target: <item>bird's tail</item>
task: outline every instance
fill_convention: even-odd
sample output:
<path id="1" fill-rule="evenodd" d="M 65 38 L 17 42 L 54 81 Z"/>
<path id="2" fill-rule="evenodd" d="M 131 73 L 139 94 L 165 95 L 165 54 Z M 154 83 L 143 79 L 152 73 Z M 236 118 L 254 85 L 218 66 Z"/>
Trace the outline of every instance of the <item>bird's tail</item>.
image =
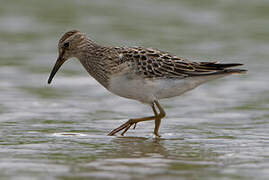
<path id="1" fill-rule="evenodd" d="M 212 72 L 212 74 L 242 74 L 247 72 L 247 70 L 243 69 L 230 69 L 230 68 L 238 66 L 242 66 L 244 64 L 236 63 L 226 63 L 210 62 L 200 62 L 198 69 L 202 69 L 201 68 Z"/>
<path id="2" fill-rule="evenodd" d="M 235 74 L 244 74 L 248 71 L 247 70 L 243 69 L 226 69 L 222 72 L 224 73 Z"/>

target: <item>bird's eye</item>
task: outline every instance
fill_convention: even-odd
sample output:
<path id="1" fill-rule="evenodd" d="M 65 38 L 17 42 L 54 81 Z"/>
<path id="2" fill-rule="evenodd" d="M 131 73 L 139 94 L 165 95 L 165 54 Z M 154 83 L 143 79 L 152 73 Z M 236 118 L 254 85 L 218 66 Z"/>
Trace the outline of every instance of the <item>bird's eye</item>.
<path id="1" fill-rule="evenodd" d="M 69 42 L 65 42 L 67 43 L 64 43 L 64 47 L 67 48 L 69 47 Z"/>

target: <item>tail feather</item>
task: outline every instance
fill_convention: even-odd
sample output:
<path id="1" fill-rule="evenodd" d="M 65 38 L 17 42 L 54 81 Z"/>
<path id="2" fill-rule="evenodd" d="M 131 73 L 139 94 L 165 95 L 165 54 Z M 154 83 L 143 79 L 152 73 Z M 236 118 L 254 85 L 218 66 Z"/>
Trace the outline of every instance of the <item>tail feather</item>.
<path id="1" fill-rule="evenodd" d="M 222 72 L 224 73 L 235 74 L 243 74 L 247 72 L 247 70 L 243 69 L 226 69 Z"/>
<path id="2" fill-rule="evenodd" d="M 244 64 L 238 63 L 225 63 L 227 64 L 216 62 L 200 62 L 200 64 L 198 68 L 197 67 L 198 72 L 199 70 L 203 69 L 207 70 L 213 72 L 211 74 L 242 74 L 247 72 L 247 70 L 243 69 L 228 69 L 230 68 L 238 66 L 242 66 Z M 211 71 L 216 71 L 214 72 Z"/>
<path id="3" fill-rule="evenodd" d="M 199 64 L 194 64 L 195 70 L 196 71 L 186 71 L 185 70 L 186 74 L 193 76 L 204 76 L 213 75 L 238 74 L 242 74 L 247 72 L 247 70 L 243 69 L 230 69 L 231 67 L 240 66 L 244 64 L 236 63 L 231 63 L 223 64 L 216 62 L 199 62 Z"/>
<path id="4" fill-rule="evenodd" d="M 215 62 L 202 62 L 201 61 L 200 66 L 202 66 L 206 68 L 211 68 L 217 70 L 221 70 L 232 67 L 239 66 L 240 66 L 244 64 L 236 63 L 231 63 L 223 64 Z"/>

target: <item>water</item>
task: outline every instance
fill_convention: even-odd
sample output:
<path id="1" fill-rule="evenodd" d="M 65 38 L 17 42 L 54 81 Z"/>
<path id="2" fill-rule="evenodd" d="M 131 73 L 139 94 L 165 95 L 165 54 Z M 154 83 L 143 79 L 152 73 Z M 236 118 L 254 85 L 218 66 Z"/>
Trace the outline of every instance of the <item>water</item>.
<path id="1" fill-rule="evenodd" d="M 188 0 L 178 1 L 174 0 L 162 1 L 158 0 L 138 1 L 110 0 L 87 1 L 57 0 L 40 1 L 34 0 L 7 1 L 1 0 L 0 15 L 0 179 L 44 179 L 48 180 L 53 179 L 69 180 L 78 179 L 192 179 L 268 179 L 269 175 L 269 85 L 268 81 L 269 55 L 269 3 L 265 0 L 248 1 L 210 0 L 202 1 Z M 89 76 L 76 60 L 69 60 L 57 74 L 51 86 L 46 84 L 49 73 L 57 57 L 57 41 L 64 32 L 74 28 L 86 33 L 100 44 L 115 45 L 138 45 L 166 50 L 183 57 L 198 60 L 206 60 L 228 62 L 242 62 L 249 71 L 247 75 L 229 77 L 208 83 L 180 97 L 160 101 L 168 115 L 163 121 L 160 130 L 162 139 L 155 139 L 152 134 L 154 122 L 139 123 L 137 129 L 129 131 L 125 137 L 109 137 L 105 135 L 129 118 L 146 116 L 151 114 L 150 108 L 137 102 L 118 97 L 108 92 Z"/>

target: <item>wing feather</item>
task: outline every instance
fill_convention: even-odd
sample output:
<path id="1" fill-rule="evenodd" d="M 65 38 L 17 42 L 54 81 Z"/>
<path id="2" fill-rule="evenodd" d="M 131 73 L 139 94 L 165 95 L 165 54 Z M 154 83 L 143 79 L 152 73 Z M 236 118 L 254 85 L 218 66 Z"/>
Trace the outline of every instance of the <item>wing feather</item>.
<path id="1" fill-rule="evenodd" d="M 174 56 L 166 52 L 150 48 L 135 47 L 129 48 L 131 47 L 123 47 L 117 49 L 119 53 L 123 55 L 124 62 L 132 63 L 132 69 L 138 74 L 146 78 L 161 78 L 165 77 L 172 78 L 181 78 L 195 76 L 199 76 L 210 75 L 228 72 L 227 68 L 243 65 L 238 63 L 222 64 L 218 62 L 195 62 L 185 59 Z"/>

